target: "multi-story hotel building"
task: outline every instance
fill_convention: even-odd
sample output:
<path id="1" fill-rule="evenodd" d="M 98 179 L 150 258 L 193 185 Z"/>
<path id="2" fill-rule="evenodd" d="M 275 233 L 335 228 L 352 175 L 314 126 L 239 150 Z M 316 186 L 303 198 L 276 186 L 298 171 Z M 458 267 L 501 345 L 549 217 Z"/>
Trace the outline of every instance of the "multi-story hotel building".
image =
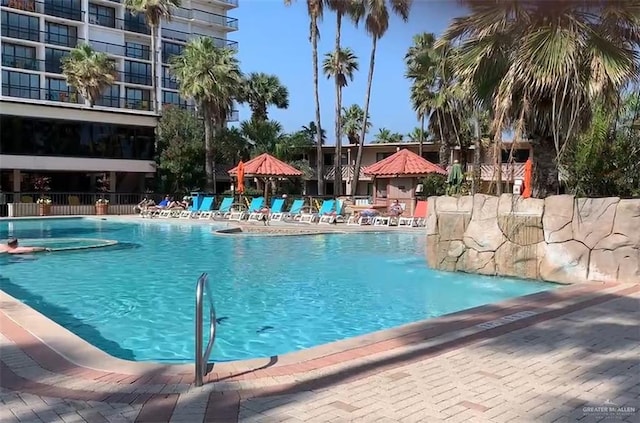
<path id="1" fill-rule="evenodd" d="M 1 18 L 1 37 L 0 154 L 1 190 L 5 192 L 28 192 L 33 190 L 32 181 L 34 175 L 51 177 L 51 191 L 78 192 L 92 192 L 97 175 L 109 174 L 112 192 L 139 192 L 144 189 L 145 177 L 155 174 L 154 153 L 154 130 L 158 118 L 152 110 L 151 37 L 143 16 L 130 14 L 120 0 L 0 0 Z M 227 40 L 227 34 L 238 29 L 238 20 L 227 16 L 228 12 L 238 6 L 238 0 L 183 0 L 180 8 L 174 9 L 172 21 L 161 23 L 157 43 L 158 68 L 157 95 L 160 103 L 189 107 L 188 103 L 179 96 L 175 79 L 170 75 L 167 63 L 172 55 L 179 54 L 189 39 L 201 36 L 211 37 L 221 46 L 237 48 L 237 43 Z M 61 71 L 61 59 L 79 43 L 89 43 L 95 50 L 107 53 L 115 61 L 118 72 L 117 82 L 107 89 L 93 108 L 66 83 Z"/>

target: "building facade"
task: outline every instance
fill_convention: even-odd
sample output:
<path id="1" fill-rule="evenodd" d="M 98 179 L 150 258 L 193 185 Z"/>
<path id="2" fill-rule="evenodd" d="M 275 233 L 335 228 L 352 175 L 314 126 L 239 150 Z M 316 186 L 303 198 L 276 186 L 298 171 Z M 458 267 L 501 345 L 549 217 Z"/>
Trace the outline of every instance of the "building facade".
<path id="1" fill-rule="evenodd" d="M 110 179 L 110 190 L 114 192 L 141 192 L 145 187 L 145 177 L 155 175 L 154 148 L 154 134 L 158 119 L 152 108 L 151 36 L 143 16 L 130 14 L 120 0 L 0 0 L 1 93 L 0 98 L 0 158 L 1 190 L 5 192 L 28 192 L 33 190 L 32 181 L 35 175 L 51 177 L 51 191 L 89 192 L 94 190 L 96 177 L 107 173 Z M 172 21 L 160 23 L 157 44 L 157 97 L 162 105 L 193 107 L 179 96 L 177 82 L 169 72 L 168 63 L 171 56 L 179 54 L 189 39 L 202 36 L 210 37 L 221 47 L 237 48 L 237 43 L 226 38 L 228 34 L 239 29 L 237 20 L 226 15 L 238 5 L 238 0 L 183 0 L 180 8 L 174 9 Z M 107 54 L 115 61 L 118 74 L 116 82 L 105 91 L 94 107 L 90 107 L 74 89 L 68 86 L 61 72 L 61 59 L 80 43 L 88 43 L 96 50 Z"/>

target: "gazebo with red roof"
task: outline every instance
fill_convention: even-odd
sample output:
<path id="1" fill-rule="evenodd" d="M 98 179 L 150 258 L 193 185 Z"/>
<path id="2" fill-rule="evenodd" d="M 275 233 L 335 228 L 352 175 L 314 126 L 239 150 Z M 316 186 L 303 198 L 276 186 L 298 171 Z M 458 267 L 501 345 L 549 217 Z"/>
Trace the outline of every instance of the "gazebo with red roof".
<path id="1" fill-rule="evenodd" d="M 269 181 L 275 178 L 283 178 L 300 177 L 304 174 L 294 167 L 274 157 L 267 153 L 264 153 L 245 163 L 244 164 L 244 176 L 258 178 L 262 179 L 265 185 L 264 188 L 266 201 Z M 238 175 L 237 174 L 238 167 L 237 166 L 227 172 L 232 176 Z"/>
<path id="2" fill-rule="evenodd" d="M 448 174 L 445 170 L 414 153 L 407 149 L 401 149 L 388 157 L 365 168 L 364 173 L 373 177 L 374 189 L 374 204 L 381 198 L 388 202 L 395 200 L 406 204 L 406 210 L 412 214 L 414 210 L 416 197 L 416 188 L 419 182 L 419 179 L 431 173 L 435 173 L 443 175 Z"/>

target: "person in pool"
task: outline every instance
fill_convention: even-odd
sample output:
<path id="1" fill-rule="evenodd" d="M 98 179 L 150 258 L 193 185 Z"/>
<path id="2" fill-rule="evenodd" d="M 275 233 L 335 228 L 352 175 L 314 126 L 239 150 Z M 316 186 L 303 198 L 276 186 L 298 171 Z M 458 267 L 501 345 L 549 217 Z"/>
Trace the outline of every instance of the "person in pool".
<path id="1" fill-rule="evenodd" d="M 17 254 L 28 254 L 38 252 L 47 251 L 51 251 L 51 249 L 42 247 L 20 247 L 19 242 L 17 238 L 9 238 L 6 244 L 0 244 L 0 253 Z"/>

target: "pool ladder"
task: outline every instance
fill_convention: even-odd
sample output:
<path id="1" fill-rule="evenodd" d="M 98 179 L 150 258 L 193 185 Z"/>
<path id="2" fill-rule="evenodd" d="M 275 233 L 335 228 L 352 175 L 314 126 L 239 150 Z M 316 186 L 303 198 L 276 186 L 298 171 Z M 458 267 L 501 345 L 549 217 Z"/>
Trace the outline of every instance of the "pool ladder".
<path id="1" fill-rule="evenodd" d="M 203 379 L 209 371 L 208 362 L 214 344 L 216 332 L 216 313 L 211 292 L 209 285 L 208 273 L 203 273 L 198 279 L 196 287 L 196 302 L 195 325 L 195 385 L 199 387 L 203 385 Z M 209 304 L 209 341 L 203 353 L 203 321 L 204 307 L 203 303 L 205 291 Z"/>

